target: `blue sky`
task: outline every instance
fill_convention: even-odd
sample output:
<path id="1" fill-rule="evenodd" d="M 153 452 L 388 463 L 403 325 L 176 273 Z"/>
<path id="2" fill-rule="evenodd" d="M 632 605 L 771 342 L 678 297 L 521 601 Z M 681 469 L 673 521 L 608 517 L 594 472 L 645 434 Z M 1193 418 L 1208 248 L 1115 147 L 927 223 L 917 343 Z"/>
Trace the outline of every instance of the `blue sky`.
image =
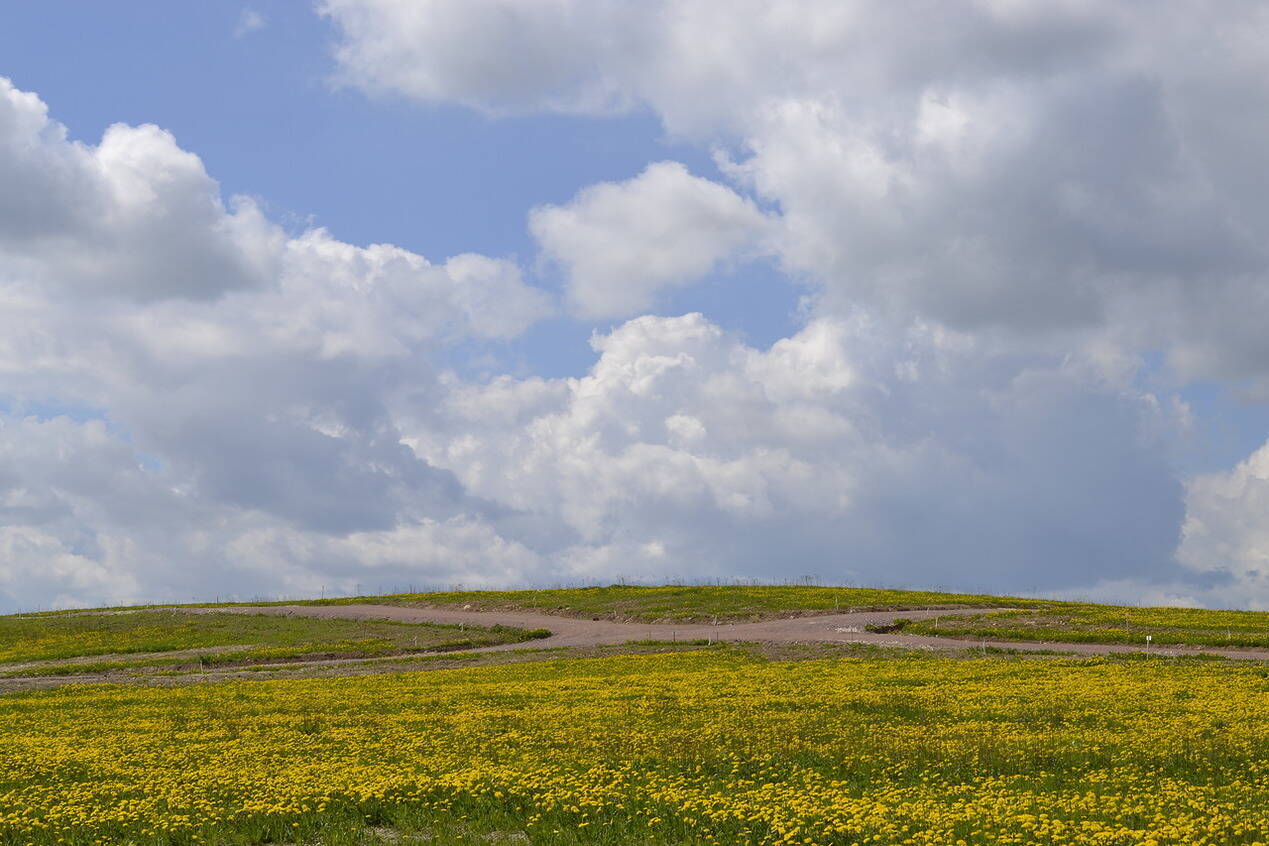
<path id="1" fill-rule="evenodd" d="M 50 1 L 0 12 L 0 75 L 10 80 L 0 117 L 0 253 L 0 298 L 8 312 L 0 370 L 0 606 L 65 605 L 217 592 L 294 593 L 367 582 L 504 585 L 682 577 L 778 579 L 814 571 L 829 580 L 1231 605 L 1269 603 L 1269 528 L 1259 516 L 1269 495 L 1269 361 L 1263 192 L 1261 25 L 1240 6 L 1190 28 L 1184 12 L 1149 20 L 1138 11 L 966 4 L 917 29 L 884 3 L 799 1 L 741 9 L 705 0 L 627 5 L 362 1 L 106 5 Z M 1223 59 L 1206 65 L 1175 60 L 1216 46 Z M 54 123 L 32 135 L 36 101 Z"/>

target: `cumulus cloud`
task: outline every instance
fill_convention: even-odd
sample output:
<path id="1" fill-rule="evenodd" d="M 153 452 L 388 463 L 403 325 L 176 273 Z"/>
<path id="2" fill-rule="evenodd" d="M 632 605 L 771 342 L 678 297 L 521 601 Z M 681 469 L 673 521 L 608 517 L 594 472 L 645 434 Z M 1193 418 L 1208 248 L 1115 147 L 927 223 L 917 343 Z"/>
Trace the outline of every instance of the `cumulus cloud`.
<path id="1" fill-rule="evenodd" d="M 1184 417 L 1142 363 L 1161 351 L 1177 377 L 1264 380 L 1266 174 L 1257 166 L 1266 138 L 1264 12 L 1250 3 L 1225 6 L 977 3 L 912 10 L 883 2 L 421 2 L 328 0 L 320 7 L 338 25 L 340 78 L 370 91 L 501 114 L 546 111 L 588 116 L 648 108 L 681 140 L 712 147 L 725 185 L 665 161 L 528 214 L 545 268 L 559 268 L 574 317 L 632 317 L 665 292 L 761 254 L 818 288 L 798 331 L 764 348 L 750 346 L 703 315 L 637 317 L 593 338 L 593 364 L 582 378 L 467 378 L 441 364 L 465 349 L 513 339 L 554 309 L 511 260 L 468 253 L 435 263 L 394 245 L 352 245 L 321 229 L 289 236 L 248 199 L 225 200 L 198 158 L 158 127 L 111 127 L 97 145 L 70 140 L 37 97 L 0 83 L 0 185 L 0 290 L 0 602 L 8 607 L 457 583 L 488 586 L 580 579 L 816 575 L 845 581 L 1142 598 L 1269 602 L 1261 581 L 1261 459 L 1183 485 L 1168 455 Z"/>
<path id="2" fill-rule="evenodd" d="M 189 590 L 309 583 L 359 542 L 385 562 L 392 537 L 426 528 L 439 550 L 449 534 L 479 537 L 493 508 L 470 497 L 448 471 L 427 465 L 404 447 L 387 403 L 398 392 L 425 398 L 438 382 L 429 357 L 449 345 L 511 338 L 553 310 L 547 295 L 525 283 L 514 262 L 467 253 L 437 265 L 394 245 L 353 246 L 317 229 L 289 238 L 250 205 L 228 213 L 199 159 L 157 128 L 112 127 L 96 147 L 69 141 L 38 99 L 5 83 L 0 92 L 0 172 L 24 190 L 3 193 L 0 232 L 0 517 L 9 563 L 0 573 L 0 601 L 59 603 L 180 595 Z M 274 569 L 233 573 L 236 550 L 263 532 L 287 538 L 292 555 L 279 557 Z M 43 556 L 52 582 L 33 577 Z"/>
<path id="3" fill-rule="evenodd" d="M 1232 604 L 1241 604 L 1248 597 L 1262 598 L 1269 595 L 1269 524 L 1265 521 L 1269 510 L 1269 442 L 1229 471 L 1201 475 L 1191 480 L 1187 487 L 1187 518 L 1184 529 L 1184 538 L 1179 550 L 1179 559 L 1197 572 L 1224 576 L 1230 583 L 1222 598 Z"/>
<path id="4" fill-rule="evenodd" d="M 622 183 L 603 183 L 586 188 L 564 206 L 542 206 L 532 210 L 528 223 L 546 258 L 565 269 L 569 302 L 574 312 L 584 318 L 625 317 L 648 309 L 659 289 L 693 283 L 728 261 L 754 250 L 769 222 L 754 204 L 725 186 L 690 174 L 684 166 L 674 161 L 651 164 L 639 176 Z"/>
<path id="5" fill-rule="evenodd" d="M 284 239 L 249 199 L 236 198 L 230 211 L 222 204 L 217 184 L 208 177 L 198 157 L 180 149 L 170 134 L 154 126 L 110 126 L 97 146 L 89 147 L 67 140 L 65 128 L 49 119 L 45 105 L 33 94 L 17 90 L 7 79 L 0 78 L 0 185 L 0 273 L 4 280 L 65 289 L 79 295 L 114 294 L 147 301 L 168 298 L 209 299 L 229 290 L 263 286 L 275 271 Z"/>
<path id="6" fill-rule="evenodd" d="M 424 467 L 413 456 L 375 455 L 388 473 L 414 472 L 414 478 L 396 478 L 394 492 L 354 463 L 363 456 L 337 446 L 315 447 L 303 428 L 278 426 L 272 437 L 250 418 L 243 427 L 222 419 L 186 434 L 186 439 L 148 451 L 102 420 L 0 416 L 0 609 L 10 610 L 194 599 L 335 593 L 456 584 L 487 586 L 548 577 L 549 567 L 539 554 L 498 534 L 487 504 L 463 500 L 452 482 L 440 492 L 432 482 L 447 475 Z M 139 420 L 136 428 L 146 434 L 149 420 Z M 389 496 L 403 498 L 399 513 Z"/>
<path id="7" fill-rule="evenodd" d="M 902 474 L 869 476 L 877 506 L 872 527 L 901 512 L 949 551 L 973 535 L 1000 561 L 1049 543 L 1074 560 L 1100 560 L 1106 569 L 1094 594 L 1114 598 L 1265 603 L 1260 452 L 1232 470 L 1189 481 L 1181 571 L 1147 573 L 1128 561 L 1167 561 L 1179 527 L 1178 487 L 1144 444 L 1170 427 L 1137 405 L 1168 402 L 1133 389 L 1149 359 L 1161 355 L 1174 384 L 1218 379 L 1253 399 L 1269 399 L 1269 255 L 1262 234 L 1269 220 L 1269 174 L 1260 164 L 1269 137 L 1268 12 L 1258 4 L 1030 4 L 979 2 L 919 8 L 866 0 L 652 2 L 638 6 L 568 2 L 514 4 L 524 43 L 496 54 L 505 86 L 453 42 L 459 32 L 474 49 L 504 26 L 506 3 L 447 5 L 443 14 L 412 14 L 392 0 L 339 0 L 324 7 L 342 31 L 340 70 L 353 85 L 433 102 L 457 102 L 488 112 L 547 111 L 604 115 L 616 110 L 649 110 L 677 140 L 711 146 L 729 186 L 773 209 L 764 228 L 738 229 L 727 255 L 770 250 L 793 278 L 819 284 L 807 331 L 864 313 L 887 328 L 837 370 L 889 397 L 867 411 L 899 431 L 915 425 L 927 439 L 897 447 L 893 432 L 874 430 L 855 451 L 833 442 L 854 476 L 886 455 L 914 462 L 927 475 L 905 487 Z M 663 445 L 619 448 L 578 465 L 588 471 L 630 465 L 636 453 L 689 488 L 699 466 L 681 457 L 726 442 L 717 422 L 690 409 L 666 409 Z M 580 290 L 593 297 L 629 263 L 586 266 L 585 238 L 555 240 L 534 217 L 544 254 L 560 262 L 576 308 Z M 1150 553 L 1081 554 L 1079 537 L 1130 535 L 1149 523 Z M 634 384 L 651 384 L 685 366 L 680 352 L 629 359 L 621 367 Z M 953 342 L 957 353 L 912 359 L 895 342 L 909 326 Z M 631 428 L 649 399 L 631 400 L 598 431 L 575 435 L 589 449 Z M 858 432 L 858 419 L 817 408 L 803 414 L 810 431 Z M 1117 486 L 1107 474 L 1136 487 L 1119 502 L 1150 502 L 1121 526 L 1097 517 L 1135 509 L 1099 497 Z M 927 514 L 921 493 L 928 488 L 973 492 Z M 1010 546 L 996 510 L 1041 533 Z M 622 287 L 646 296 L 663 278 L 654 270 Z M 549 51 L 562 58 L 549 76 L 532 68 L 533 55 Z M 556 214 L 637 203 L 587 203 L 587 190 Z M 1067 532 L 1038 513 L 1047 509 L 1073 514 Z M 976 470 L 1008 464 L 1021 475 L 995 479 Z M 1080 468 L 1071 482 L 1047 445 Z M 1075 567 L 1086 583 L 1094 574 L 1052 558 L 1047 573 Z M 965 432 L 990 433 L 991 444 L 971 448 Z M 915 539 L 895 536 L 875 548 L 903 549 Z M 602 495 L 575 507 L 604 514 Z M 772 358 L 783 343 L 754 359 L 776 373 Z M 892 368 L 899 381 L 861 377 Z M 603 346 L 595 380 L 615 351 Z M 746 424 L 769 419 L 746 405 Z M 618 197 L 611 183 L 589 190 Z M 633 477 L 613 489 L 639 490 Z M 635 331 L 630 323 L 602 344 Z M 608 420 L 592 408 L 583 420 Z"/>
<path id="8" fill-rule="evenodd" d="M 456 101 L 492 113 L 523 111 L 538 108 L 567 113 L 611 112 L 627 108 L 629 97 L 620 81 L 603 70 L 610 56 L 624 56 L 648 22 L 647 11 L 618 0 L 603 0 L 582 4 L 534 0 L 528 3 L 490 2 L 455 4 L 439 0 L 366 3 L 355 0 L 322 0 L 317 8 L 336 22 L 345 36 L 335 52 L 344 80 L 372 91 L 398 93 L 425 101 Z M 417 58 L 420 49 L 436 57 L 421 64 Z"/>
<path id="9" fill-rule="evenodd" d="M 421 483 L 400 515 L 374 491 L 364 492 L 368 506 L 352 500 L 367 483 L 330 474 L 331 464 L 304 444 L 286 451 L 275 441 L 251 442 L 251 427 L 234 443 L 211 441 L 205 465 L 195 463 L 188 448 L 164 450 L 176 460 L 163 462 L 99 420 L 0 417 L 0 607 L 6 610 L 214 598 L 338 593 L 455 584 L 494 586 L 521 579 L 545 578 L 549 568 L 534 551 L 499 536 L 478 502 L 459 509 L 450 496 L 429 500 Z M 209 491 L 197 471 L 216 461 L 229 465 L 218 482 L 235 473 L 253 456 L 262 464 L 257 476 Z M 419 463 L 412 459 L 397 461 L 398 467 Z"/>
<path id="10" fill-rule="evenodd" d="M 402 424 L 409 444 L 432 465 L 448 468 L 474 494 L 571 529 L 576 538 L 561 556 L 576 576 L 636 575 L 652 579 L 683 575 L 779 578 L 806 573 L 875 584 L 901 576 L 911 583 L 982 585 L 1015 590 L 1084 590 L 1107 579 L 1165 580 L 1181 571 L 1169 562 L 1183 511 L 1182 491 L 1169 466 L 1162 439 L 1142 436 L 1177 424 L 1152 398 L 1111 382 L 1093 385 L 1075 363 L 1014 370 L 989 353 L 922 329 L 895 338 L 872 321 L 819 319 L 766 350 L 751 348 L 697 314 L 677 318 L 640 317 L 593 341 L 600 358 L 583 379 L 460 385 L 427 418 Z"/>
<path id="11" fill-rule="evenodd" d="M 722 146 L 729 177 L 780 210 L 781 236 L 773 240 L 788 270 L 823 285 L 823 309 L 840 311 L 865 302 L 903 322 L 916 317 L 963 330 L 1005 330 L 1020 335 L 1099 331 L 1137 347 L 1162 350 L 1182 378 L 1246 378 L 1262 383 L 1269 352 L 1259 331 L 1269 276 L 1263 233 L 1269 210 L 1261 152 L 1269 139 L 1265 9 L 1239 2 L 1213 9 L 1186 4 L 1029 4 L 982 2 L 913 8 L 877 0 L 606 3 L 581 2 L 420 4 L 383 0 L 336 0 L 322 6 L 341 29 L 339 60 L 344 78 L 364 87 L 432 102 L 455 102 L 486 110 L 606 113 L 614 109 L 650 109 L 679 137 Z"/>

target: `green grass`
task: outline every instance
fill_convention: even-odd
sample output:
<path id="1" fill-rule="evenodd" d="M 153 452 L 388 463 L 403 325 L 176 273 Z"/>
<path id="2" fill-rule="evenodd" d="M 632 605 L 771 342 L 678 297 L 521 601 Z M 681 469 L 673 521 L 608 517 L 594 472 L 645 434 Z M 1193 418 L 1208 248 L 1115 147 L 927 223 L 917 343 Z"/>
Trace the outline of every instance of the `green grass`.
<path id="1" fill-rule="evenodd" d="M 613 585 L 600 587 L 503 590 L 417 592 L 316 599 L 259 600 L 173 605 L 144 605 L 96 609 L 113 610 L 194 607 L 198 608 L 259 606 L 379 604 L 410 606 L 470 606 L 476 610 L 531 610 L 570 616 L 645 622 L 739 622 L 839 611 L 972 606 L 1038 607 L 1051 603 L 1043 600 L 948 592 L 841 587 L 734 585 L 687 586 L 683 585 L 645 586 Z M 28 616 L 64 616 L 76 610 L 34 612 Z"/>
<path id="2" fill-rule="evenodd" d="M 219 605 L 318 605 L 379 604 L 409 606 L 469 607 L 474 610 L 525 610 L 594 619 L 671 623 L 743 622 L 774 618 L 849 611 L 924 608 L 1008 607 L 1022 610 L 907 624 L 902 630 L 910 633 L 1008 640 L 1040 640 L 1142 644 L 1149 633 L 1157 645 L 1269 647 L 1269 613 L 1175 608 L 1141 608 L 948 592 L 806 586 L 616 586 L 537 590 L 428 592 L 311 600 L 223 604 Z M 25 619 L 65 618 L 66 613 L 52 612 Z M 350 631 L 365 631 L 362 623 L 349 623 Z M 269 641 L 269 646 L 286 647 L 298 644 Z"/>
<path id="3" fill-rule="evenodd" d="M 376 602 L 399 605 L 470 606 L 474 609 L 520 609 L 591 618 L 673 623 L 737 622 L 839 611 L 949 607 L 1006 607 L 1024 609 L 906 624 L 902 630 L 908 633 L 1002 639 L 1143 644 L 1148 633 L 1156 645 L 1269 647 L 1269 612 L 1182 608 L 1144 608 L 956 593 L 805 586 L 613 586 L 589 588 L 512 591 L 470 591 L 398 594 L 383 597 L 317 600 L 312 603 L 330 605 Z"/>
<path id="4" fill-rule="evenodd" d="M 953 637 L 960 636 L 1005 640 L 1052 641 L 1075 643 L 1124 643 L 1144 646 L 1146 635 L 1152 636 L 1152 645 L 1182 645 L 1228 647 L 1269 647 L 1269 613 L 1264 612 L 1174 608 L 1139 608 L 1078 604 L 1055 604 L 1041 609 L 984 613 L 980 615 L 950 617 L 907 624 L 903 632 Z"/>
<path id="5" fill-rule="evenodd" d="M 339 605 L 372 602 L 401 605 L 471 605 L 473 609 L 525 609 L 572 616 L 651 622 L 733 622 L 850 610 L 930 607 L 1023 605 L 1040 607 L 1045 601 L 995 597 L 990 595 L 879 589 L 802 586 L 633 586 L 615 585 L 606 587 L 503 591 L 463 591 L 395 594 L 386 596 L 314 600 L 299 604 Z"/>
<path id="6" fill-rule="evenodd" d="M 141 611 L 95 615 L 53 615 L 0 617 L 0 677 L 97 673 L 129 668 L 187 666 L 207 667 L 313 658 L 358 657 L 447 650 L 525 641 L 543 634 L 510 628 L 406 623 L 392 621 L 324 619 L 232 613 L 192 613 L 177 611 Z"/>

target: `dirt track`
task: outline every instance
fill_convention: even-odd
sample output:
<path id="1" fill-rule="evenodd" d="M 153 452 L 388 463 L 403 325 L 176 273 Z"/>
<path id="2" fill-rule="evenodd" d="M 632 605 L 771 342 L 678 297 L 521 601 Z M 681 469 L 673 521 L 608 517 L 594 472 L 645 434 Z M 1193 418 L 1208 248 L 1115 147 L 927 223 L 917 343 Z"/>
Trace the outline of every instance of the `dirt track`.
<path id="1" fill-rule="evenodd" d="M 1012 609 L 998 608 L 973 608 L 930 610 L 872 611 L 720 625 L 630 623 L 572 618 L 527 611 L 469 611 L 439 607 L 407 607 L 368 605 L 326 606 L 247 606 L 187 610 L 355 619 L 387 619 L 405 622 L 459 623 L 477 626 L 503 625 L 529 629 L 542 627 L 553 632 L 550 637 L 532 642 L 531 646 L 544 648 L 610 645 L 640 640 L 683 641 L 703 639 L 736 642 L 811 643 L 860 643 L 913 649 L 955 651 L 979 648 L 986 641 L 893 633 L 882 634 L 863 631 L 866 625 L 887 625 L 900 618 L 919 620 Z M 1142 652 L 1145 645 L 1015 641 L 991 644 L 1020 651 L 1048 651 L 1093 655 Z M 1206 654 L 1238 659 L 1269 660 L 1269 650 L 1158 646 L 1150 648 L 1151 654 L 1174 656 Z M 481 648 L 478 652 L 523 649 L 531 644 L 517 643 Z"/>
<path id="2" fill-rule="evenodd" d="M 184 607 L 179 610 L 194 613 L 233 613 L 363 620 L 377 619 L 421 623 L 465 624 L 475 626 L 503 625 L 526 629 L 543 628 L 552 632 L 549 638 L 477 648 L 460 653 L 610 646 L 637 641 L 714 641 L 788 644 L 851 643 L 930 651 L 965 651 L 989 645 L 1017 651 L 1093 655 L 1141 653 L 1145 645 L 1017 641 L 992 641 L 864 631 L 866 625 L 888 625 L 900 618 L 919 620 L 1012 609 L 998 608 L 973 608 L 924 610 L 869 611 L 730 624 L 653 624 L 581 619 L 529 611 L 480 611 L 441 607 L 415 607 L 357 604 L 324 606 L 288 605 L 276 606 Z M 1269 661 L 1268 649 L 1231 649 L 1171 646 L 1150 648 L 1150 654 L 1169 657 L 1211 655 L 1234 659 Z M 0 681 L 0 689 L 16 690 L 116 680 L 108 675 L 14 678 Z M 288 667 L 326 667 L 344 664 L 390 664 L 403 656 L 377 658 L 342 658 L 287 662 Z M 187 677 L 207 680 L 239 674 L 242 669 L 228 668 Z"/>

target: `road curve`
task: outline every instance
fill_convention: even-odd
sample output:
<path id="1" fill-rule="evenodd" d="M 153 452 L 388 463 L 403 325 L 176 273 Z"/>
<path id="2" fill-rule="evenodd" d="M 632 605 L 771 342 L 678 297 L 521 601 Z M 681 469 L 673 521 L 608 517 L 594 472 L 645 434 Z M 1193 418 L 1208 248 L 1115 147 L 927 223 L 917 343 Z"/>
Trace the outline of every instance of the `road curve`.
<path id="1" fill-rule="evenodd" d="M 1146 645 L 1023 641 L 998 641 L 865 631 L 865 625 L 888 625 L 900 618 L 918 620 L 1014 609 L 1000 608 L 977 608 L 864 611 L 731 624 L 655 624 L 582 619 L 527 611 L 478 611 L 436 606 L 416 607 L 363 604 L 341 605 L 294 605 L 149 608 L 144 611 L 177 610 L 192 613 L 233 613 L 361 620 L 390 620 L 415 623 L 460 624 L 478 626 L 502 625 L 525 629 L 546 628 L 552 635 L 542 639 L 437 654 L 459 655 L 463 653 L 617 645 L 643 640 L 789 643 L 854 643 L 905 649 L 949 652 L 975 650 L 989 645 L 1016 651 L 1087 655 L 1141 653 Z M 88 674 L 76 676 L 28 676 L 0 680 L 0 693 L 116 680 L 109 674 Z M 1170 657 L 1209 655 L 1241 660 L 1269 661 L 1269 649 L 1233 649 L 1167 646 L 1150 648 L 1149 654 Z M 290 661 L 286 667 L 322 667 L 346 664 L 360 665 L 400 661 L 400 655 L 377 658 L 336 658 Z M 228 667 L 183 678 L 213 681 L 238 675 L 244 670 Z"/>
<path id="2" fill-rule="evenodd" d="M 261 614 L 347 619 L 381 619 L 405 622 L 461 624 L 477 626 L 502 625 L 528 629 L 543 628 L 553 632 L 550 637 L 532 642 L 534 648 L 602 646 L 642 640 L 679 641 L 704 640 L 735 642 L 800 643 L 857 643 L 922 650 L 960 651 L 990 645 L 1020 651 L 1100 655 L 1142 652 L 1146 644 L 1072 643 L 1052 641 L 997 641 L 864 631 L 867 625 L 888 625 L 900 618 L 917 620 L 1009 610 L 1005 608 L 974 608 L 853 612 L 734 624 L 658 624 L 579 619 L 530 611 L 464 610 L 446 607 L 416 607 L 363 604 L 319 606 L 301 605 L 221 607 L 183 610 L 201 612 Z M 1163 656 L 1211 655 L 1244 660 L 1269 660 L 1269 649 L 1157 646 L 1148 651 Z M 501 651 L 527 648 L 525 642 L 480 648 L 472 651 Z"/>

